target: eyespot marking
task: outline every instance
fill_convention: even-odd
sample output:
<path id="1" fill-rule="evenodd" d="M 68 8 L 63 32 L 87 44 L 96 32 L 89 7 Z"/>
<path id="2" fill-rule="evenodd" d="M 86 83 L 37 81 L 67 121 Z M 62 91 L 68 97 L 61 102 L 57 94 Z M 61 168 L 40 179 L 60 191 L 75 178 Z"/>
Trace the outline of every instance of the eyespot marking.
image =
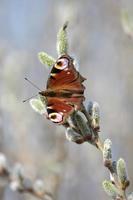
<path id="1" fill-rule="evenodd" d="M 53 112 L 52 114 L 51 112 L 48 116 L 50 120 L 56 123 L 59 123 L 63 121 L 63 115 L 61 113 Z"/>
<path id="2" fill-rule="evenodd" d="M 69 62 L 67 58 L 62 58 L 58 60 L 54 67 L 57 69 L 62 70 L 68 67 L 68 62 Z"/>

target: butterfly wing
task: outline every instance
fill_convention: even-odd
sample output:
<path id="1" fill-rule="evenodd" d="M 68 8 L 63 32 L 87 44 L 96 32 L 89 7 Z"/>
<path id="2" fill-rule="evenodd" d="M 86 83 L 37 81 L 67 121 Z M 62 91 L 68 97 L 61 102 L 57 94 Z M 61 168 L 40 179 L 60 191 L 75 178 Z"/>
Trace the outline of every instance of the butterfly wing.
<path id="1" fill-rule="evenodd" d="M 65 90 L 83 91 L 84 91 L 85 88 L 82 83 L 85 79 L 85 78 L 81 76 L 77 70 L 75 68 L 73 63 L 73 59 L 70 56 L 66 55 L 62 55 L 57 61 L 53 67 L 51 71 L 50 76 L 47 83 L 47 89 L 56 90 L 64 89 Z"/>
<path id="2" fill-rule="evenodd" d="M 82 83 L 85 79 L 79 73 L 75 68 L 73 63 L 73 59 L 67 55 L 62 55 L 57 61 L 53 67 L 51 71 L 50 76 L 47 83 L 47 87 L 46 91 L 44 91 L 40 92 L 41 95 L 46 97 L 47 101 L 47 109 L 48 119 L 49 119 L 54 122 L 59 124 L 63 124 L 66 121 L 67 117 L 71 115 L 74 111 L 75 110 L 79 110 L 81 109 L 81 105 L 84 100 L 84 90 L 85 88 Z"/>
<path id="3" fill-rule="evenodd" d="M 68 98 L 63 98 L 51 97 L 47 97 L 47 110 L 48 118 L 52 121 L 56 123 L 63 124 L 66 120 L 67 117 L 71 115 L 74 111 L 75 110 L 79 110 L 84 99 L 84 96 L 77 96 L 73 95 L 72 97 Z"/>
<path id="4" fill-rule="evenodd" d="M 61 99 L 54 97 L 48 97 L 47 100 L 48 104 L 47 102 L 47 111 L 48 117 L 47 115 L 48 119 L 49 119 L 53 122 L 55 123 L 62 124 L 65 122 L 67 117 L 74 111 L 74 107 L 73 106 L 66 103 L 66 101 L 65 101 L 62 99 Z"/>

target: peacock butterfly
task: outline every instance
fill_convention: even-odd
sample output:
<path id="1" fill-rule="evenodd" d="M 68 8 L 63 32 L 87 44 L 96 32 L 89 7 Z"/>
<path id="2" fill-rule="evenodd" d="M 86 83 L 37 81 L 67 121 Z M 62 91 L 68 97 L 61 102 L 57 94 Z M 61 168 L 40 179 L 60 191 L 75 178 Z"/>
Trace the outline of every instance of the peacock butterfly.
<path id="1" fill-rule="evenodd" d="M 51 120 L 52 122 L 60 124 L 64 124 L 69 116 L 76 110 L 80 110 L 82 105 L 82 102 L 85 100 L 84 95 L 85 86 L 81 83 L 86 79 L 80 75 L 80 73 L 75 69 L 73 61 L 75 60 L 68 55 L 63 55 L 58 58 L 56 62 L 53 66 L 48 79 L 46 89 L 47 90 L 39 92 L 40 95 L 46 99 L 47 118 Z"/>

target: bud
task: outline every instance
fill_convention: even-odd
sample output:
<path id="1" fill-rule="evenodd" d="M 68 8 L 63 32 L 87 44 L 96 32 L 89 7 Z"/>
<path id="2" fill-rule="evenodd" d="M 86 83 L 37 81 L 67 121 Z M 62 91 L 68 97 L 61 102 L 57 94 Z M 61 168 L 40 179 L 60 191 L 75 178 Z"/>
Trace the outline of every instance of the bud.
<path id="1" fill-rule="evenodd" d="M 106 179 L 103 183 L 103 187 L 105 191 L 108 195 L 109 196 L 113 199 L 118 199 L 120 196 L 119 190 L 115 187 L 115 185 L 110 182 L 112 181 L 108 181 Z"/>
<path id="2" fill-rule="evenodd" d="M 77 125 L 75 118 L 75 112 L 73 113 L 67 118 L 67 122 L 69 125 L 69 127 L 73 128 L 71 129 L 76 129 Z"/>
<path id="3" fill-rule="evenodd" d="M 68 23 L 67 21 L 59 31 L 57 37 L 57 51 L 59 56 L 65 54 L 67 54 L 68 46 L 68 41 L 67 36 L 66 29 L 68 25 Z"/>
<path id="4" fill-rule="evenodd" d="M 91 127 L 94 129 L 98 129 L 99 131 L 100 124 L 99 126 L 100 122 L 100 111 L 99 104 L 96 102 L 89 102 L 88 106 L 88 110 L 87 108 L 90 117 Z"/>
<path id="5" fill-rule="evenodd" d="M 110 166 L 112 162 L 111 160 L 112 158 L 111 147 L 112 143 L 110 139 L 106 139 L 104 142 L 103 153 L 103 161 L 105 166 Z"/>
<path id="6" fill-rule="evenodd" d="M 14 166 L 11 176 L 12 176 L 12 180 L 15 180 L 19 182 L 22 182 L 24 178 L 24 170 L 23 166 L 19 163 L 18 163 Z"/>
<path id="7" fill-rule="evenodd" d="M 44 52 L 40 52 L 39 54 L 38 52 L 38 57 L 41 63 L 48 66 L 53 66 L 56 61 L 55 59 L 50 56 L 46 53 Z"/>
<path id="8" fill-rule="evenodd" d="M 43 103 L 41 99 L 37 99 L 33 98 L 35 99 L 31 99 L 29 102 L 33 110 L 37 112 L 42 115 L 43 114 L 47 113 L 46 112 L 46 107 L 45 103 Z"/>
<path id="9" fill-rule="evenodd" d="M 123 189 L 125 190 L 126 188 L 129 184 L 128 176 L 127 175 L 126 164 L 124 160 L 125 159 L 120 158 L 117 162 L 117 172 L 118 178 L 122 188 Z"/>
<path id="10" fill-rule="evenodd" d="M 10 186 L 11 190 L 15 191 L 20 190 L 20 183 L 17 181 L 12 181 L 10 184 Z"/>
<path id="11" fill-rule="evenodd" d="M 75 120 L 80 131 L 82 136 L 86 137 L 87 135 L 88 140 L 86 141 L 90 141 L 90 143 L 93 135 L 93 134 L 91 130 L 88 126 L 85 120 L 86 120 L 85 117 L 82 116 L 83 114 L 79 112 L 78 112 L 76 113 L 75 114 Z"/>
<path id="12" fill-rule="evenodd" d="M 23 191 L 24 187 L 23 185 L 24 177 L 24 170 L 23 166 L 19 163 L 17 163 L 14 167 L 11 174 L 11 179 L 12 181 L 10 185 L 11 189 L 15 191 L 18 190 L 19 191 Z"/>
<path id="13" fill-rule="evenodd" d="M 33 186 L 33 188 L 36 194 L 40 196 L 44 195 L 45 191 L 45 189 L 44 182 L 41 180 L 36 180 Z"/>
<path id="14" fill-rule="evenodd" d="M 84 137 L 76 132 L 71 128 L 67 128 L 65 134 L 66 132 L 66 138 L 70 141 L 74 142 L 78 144 L 80 144 L 84 142 Z"/>

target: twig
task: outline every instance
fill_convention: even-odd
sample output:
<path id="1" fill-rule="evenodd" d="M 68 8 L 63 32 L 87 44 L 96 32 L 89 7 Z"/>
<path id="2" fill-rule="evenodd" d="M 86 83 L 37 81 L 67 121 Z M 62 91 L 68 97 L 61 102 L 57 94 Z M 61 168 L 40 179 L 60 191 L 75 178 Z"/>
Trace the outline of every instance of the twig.
<path id="1" fill-rule="evenodd" d="M 99 130 L 100 132 L 99 117 L 100 119 L 99 111 L 99 107 L 97 103 L 95 102 L 90 102 L 88 108 L 88 112 L 84 106 L 83 107 L 82 112 L 86 117 L 87 122 L 82 118 L 80 112 L 76 112 L 76 114 L 74 114 L 75 118 L 77 121 L 77 125 L 80 130 L 79 132 L 78 130 L 78 134 L 82 136 L 82 143 L 84 142 L 88 142 L 93 145 L 97 147 L 100 151 L 102 153 L 104 166 L 109 170 L 111 178 L 111 181 L 106 182 L 106 184 L 103 184 L 104 186 L 105 191 L 113 198 L 111 199 L 122 200 L 127 200 L 126 191 L 126 189 L 129 185 L 129 181 L 127 177 L 125 163 L 123 159 L 120 159 L 116 162 L 117 161 L 112 161 L 112 155 L 111 148 L 112 142 L 108 139 L 103 142 L 100 137 Z M 75 134 L 71 131 L 71 137 L 67 137 L 68 139 L 77 143 L 75 138 Z M 87 135 L 91 135 L 91 137 L 87 137 Z M 86 126 L 87 124 L 88 128 L 87 130 Z M 116 168 L 116 164 L 117 162 L 117 170 Z M 73 129 L 72 126 L 71 129 Z M 73 138 L 74 135 L 74 140 Z"/>
<path id="2" fill-rule="evenodd" d="M 52 195 L 49 191 L 45 190 L 44 182 L 41 180 L 32 181 L 24 175 L 23 171 L 23 167 L 19 164 L 18 164 L 11 169 L 9 168 L 7 160 L 4 154 L 0 153 L 0 177 L 5 180 L 6 180 L 6 183 L 8 183 L 13 191 L 17 191 L 21 193 L 29 193 L 36 197 L 37 197 L 42 200 L 53 200 L 53 196 Z"/>

